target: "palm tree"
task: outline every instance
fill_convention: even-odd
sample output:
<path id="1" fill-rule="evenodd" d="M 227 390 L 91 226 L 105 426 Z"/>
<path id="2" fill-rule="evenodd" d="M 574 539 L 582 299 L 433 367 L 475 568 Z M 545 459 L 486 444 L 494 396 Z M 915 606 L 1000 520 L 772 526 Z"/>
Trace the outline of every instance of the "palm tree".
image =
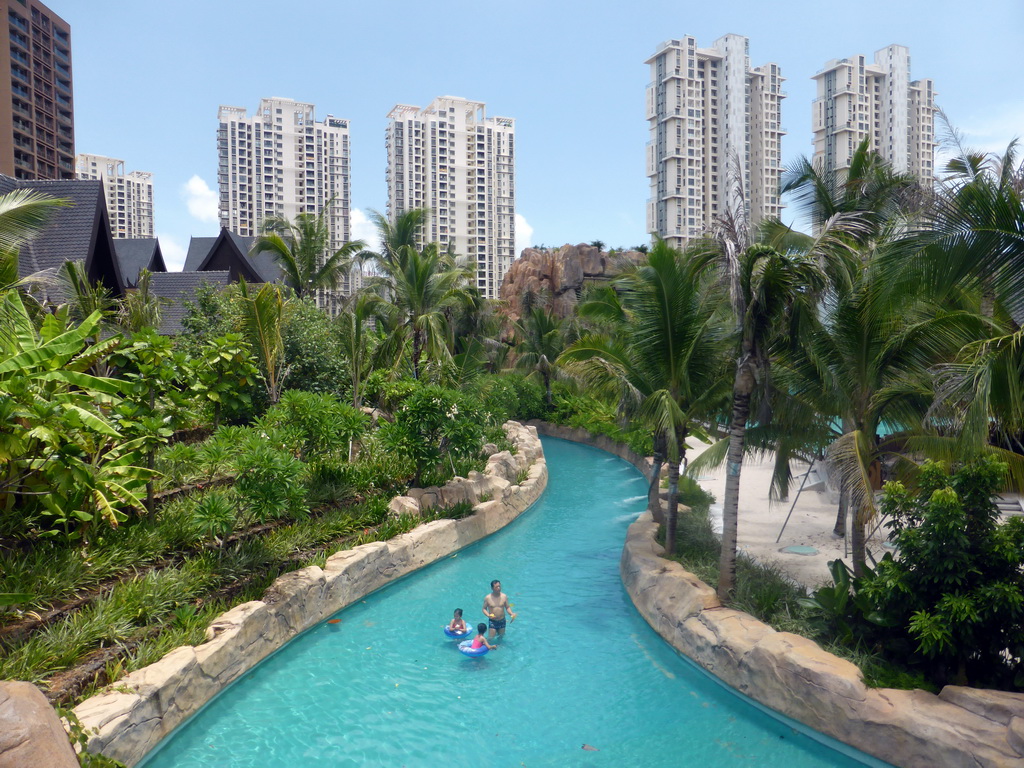
<path id="1" fill-rule="evenodd" d="M 928 283 L 947 290 L 954 287 L 983 290 L 990 308 L 992 300 L 1000 300 L 1007 306 L 1021 307 L 1024 303 L 1024 162 L 1017 152 L 1017 140 L 1011 141 L 1003 155 L 984 155 L 964 148 L 955 130 L 951 132 L 959 154 L 947 166 L 947 175 L 926 221 L 930 241 L 926 258 L 920 264 Z"/>
<path id="2" fill-rule="evenodd" d="M 1024 488 L 1024 470 L 1021 457 L 1024 452 L 1024 394 L 1020 388 L 1024 369 L 1024 284 L 1024 164 L 1017 152 L 1017 141 L 1012 141 L 1002 155 L 984 155 L 965 148 L 958 133 L 950 127 L 950 137 L 958 153 L 947 166 L 947 172 L 921 234 L 927 244 L 922 258 L 893 268 L 903 279 L 925 285 L 935 300 L 946 302 L 972 296 L 987 325 L 983 338 L 963 348 L 957 358 L 937 367 L 937 401 L 931 415 L 937 423 L 953 426 L 960 438 L 945 450 L 961 456 L 982 452 L 995 453 L 1010 466 L 1008 480 L 1011 487 Z"/>
<path id="3" fill-rule="evenodd" d="M 862 259 L 847 260 L 848 282 L 825 293 L 819 309 L 799 343 L 787 348 L 784 362 L 776 366 L 780 387 L 790 400 L 839 425 L 842 434 L 829 447 L 829 457 L 854 512 L 852 550 L 855 572 L 861 573 L 865 560 L 865 528 L 875 513 L 874 491 L 880 489 L 882 462 L 888 456 L 903 457 L 904 435 L 923 432 L 923 420 L 933 396 L 932 366 L 950 359 L 963 345 L 978 337 L 978 315 L 966 310 L 938 305 L 888 278 L 879 249 L 900 249 L 901 243 L 897 238 L 881 239 L 872 251 L 861 252 Z"/>
<path id="4" fill-rule="evenodd" d="M 83 263 L 79 261 L 66 261 L 58 271 L 57 278 L 66 302 L 69 306 L 71 319 L 80 322 L 97 310 L 105 322 L 117 313 L 118 302 L 107 287 L 100 282 L 90 282 Z"/>
<path id="5" fill-rule="evenodd" d="M 907 264 L 922 246 L 911 223 L 923 213 L 928 196 L 912 175 L 896 172 L 879 156 L 869 150 L 866 138 L 856 149 L 849 168 L 840 171 L 826 169 L 803 159 L 787 168 L 782 179 L 782 194 L 790 194 L 813 224 L 818 237 L 810 238 L 771 221 L 762 227 L 762 237 L 774 245 L 803 251 L 813 257 L 826 275 L 832 298 L 845 296 L 856 303 L 863 289 L 854 285 L 864 278 L 863 266 L 872 260 L 870 284 L 877 288 L 889 282 L 888 296 L 904 296 L 907 301 L 920 293 L 921 283 L 896 279 L 891 264 Z M 808 429 L 803 435 L 808 453 L 817 454 L 822 440 L 839 428 L 834 437 L 856 431 L 855 423 L 835 414 L 835 420 L 794 413 L 792 400 L 784 409 Z M 845 529 L 846 511 L 854 496 L 863 502 L 871 495 L 862 478 L 853 471 L 841 474 L 841 502 L 836 524 L 837 533 Z M 863 538 L 863 524 L 855 521 L 854 539 Z M 861 540 L 855 543 L 855 561 L 862 561 Z M 861 510 L 858 515 L 873 515 L 873 503 Z M 846 486 L 847 481 L 857 484 L 857 490 Z M 776 480 L 782 476 L 776 467 Z"/>
<path id="6" fill-rule="evenodd" d="M 516 340 L 514 368 L 539 375 L 544 385 L 547 408 L 552 408 L 551 380 L 556 374 L 555 362 L 565 347 L 564 321 L 541 307 L 535 306 L 520 320 L 513 323 Z"/>
<path id="7" fill-rule="evenodd" d="M 378 263 L 381 274 L 371 282 L 382 299 L 381 312 L 388 317 L 393 332 L 391 343 L 403 348 L 411 342 L 411 361 L 414 378 L 419 379 L 421 359 L 425 353 L 434 359 L 447 360 L 452 355 L 447 343 L 447 310 L 456 304 L 465 300 L 465 289 L 471 272 L 466 262 L 442 251 L 437 243 L 430 243 L 420 251 L 411 246 L 403 245 L 392 256 Z"/>
<path id="8" fill-rule="evenodd" d="M 171 302 L 152 293 L 150 286 L 151 274 L 148 269 L 142 269 L 139 274 L 137 287 L 131 291 L 119 302 L 120 306 L 117 314 L 118 324 L 128 332 L 134 333 L 146 328 L 158 329 L 161 321 L 161 307 Z"/>
<path id="9" fill-rule="evenodd" d="M 363 258 L 373 258 L 379 261 L 396 261 L 403 247 L 417 248 L 420 244 L 419 240 L 422 228 L 428 218 L 429 212 L 427 208 L 417 208 L 398 214 L 393 221 L 376 211 L 370 211 L 370 218 L 377 228 L 380 238 L 380 252 L 364 252 Z"/>
<path id="10" fill-rule="evenodd" d="M 67 205 L 69 201 L 55 198 L 30 190 L 16 190 L 0 196 L 0 291 L 8 290 L 18 284 L 18 253 L 21 246 L 37 235 L 49 220 L 55 209 Z"/>
<path id="11" fill-rule="evenodd" d="M 712 259 L 684 256 L 660 240 L 651 251 L 645 264 L 629 268 L 614 282 L 618 293 L 609 290 L 581 309 L 582 313 L 600 316 L 614 323 L 615 333 L 609 337 L 590 333 L 569 347 L 557 360 L 587 387 L 614 398 L 652 428 L 656 448 L 662 448 L 669 465 L 668 511 L 665 520 L 665 546 L 669 555 L 674 551 L 677 525 L 679 464 L 685 456 L 685 439 L 691 434 L 701 434 L 700 421 L 723 402 L 728 386 L 723 366 L 726 337 L 722 325 L 720 296 L 712 282 Z M 656 463 L 650 496 L 655 498 L 661 466 Z"/>
<path id="12" fill-rule="evenodd" d="M 291 287 L 297 298 L 302 299 L 322 289 L 335 290 L 343 278 L 348 275 L 358 255 L 365 250 L 365 244 L 361 240 L 350 241 L 332 253 L 330 249 L 331 234 L 327 219 L 331 210 L 331 201 L 318 213 L 300 213 L 293 222 L 277 217 L 265 220 L 260 234 L 252 246 L 251 254 L 269 252 L 282 269 L 285 283 Z"/>
<path id="13" fill-rule="evenodd" d="M 424 354 L 441 361 L 452 359 L 449 343 L 449 317 L 455 307 L 469 301 L 468 284 L 472 269 L 466 260 L 457 258 L 449 249 L 443 252 L 439 243 L 429 243 L 420 250 L 417 246 L 428 213 L 427 209 L 413 209 L 398 216 L 393 222 L 376 212 L 371 214 L 380 234 L 381 250 L 377 253 L 365 251 L 360 255 L 361 259 L 376 259 L 379 273 L 368 284 L 381 298 L 380 313 L 390 331 L 387 345 L 398 361 L 409 344 L 414 379 L 419 379 L 421 360 Z"/>
<path id="14" fill-rule="evenodd" d="M 342 346 L 348 360 L 352 386 L 352 403 L 355 408 L 360 408 L 362 404 L 362 384 L 370 367 L 370 336 L 368 329 L 370 322 L 378 317 L 383 299 L 374 294 L 362 292 L 349 297 L 347 304 L 336 319 Z"/>
<path id="15" fill-rule="evenodd" d="M 19 249 L 42 230 L 56 209 L 68 204 L 67 200 L 53 198 L 30 190 L 17 190 L 0 196 L 0 297 L 10 290 L 20 290 L 24 292 L 31 286 L 52 281 L 52 276 L 44 273 L 37 273 L 24 278 L 20 278 L 19 261 Z M 0 334 L 9 332 L 18 319 L 4 314 L 4 305 L 0 303 Z"/>
<path id="16" fill-rule="evenodd" d="M 781 194 L 789 194 L 811 223 L 815 231 L 820 231 L 836 217 L 848 217 L 853 214 L 868 227 L 861 226 L 850 232 L 850 237 L 859 241 L 868 237 L 877 228 L 920 208 L 925 196 L 913 174 L 895 172 L 879 155 L 869 149 L 869 139 L 865 138 L 852 155 L 849 167 L 842 170 L 828 169 L 803 157 L 785 168 L 781 184 Z"/>
<path id="17" fill-rule="evenodd" d="M 816 291 L 820 288 L 819 272 L 812 261 L 798 253 L 782 254 L 770 246 L 755 244 L 747 248 L 740 256 L 731 281 L 731 293 L 738 348 L 732 392 L 732 410 L 729 428 L 726 481 L 723 505 L 723 529 L 718 588 L 719 598 L 724 601 L 729 599 L 734 588 L 735 579 L 739 492 L 747 426 L 751 410 L 751 399 L 758 384 L 766 379 L 770 356 L 770 347 L 779 335 L 781 323 L 802 294 Z"/>
<path id="18" fill-rule="evenodd" d="M 503 317 L 496 312 L 497 302 L 487 299 L 476 285 L 469 284 L 466 288 L 464 298 L 448 311 L 449 337 L 454 365 L 449 367 L 453 374 L 449 385 L 458 388 L 474 377 L 485 372 L 496 373 L 502 369 L 511 347 L 502 341 Z"/>
<path id="19" fill-rule="evenodd" d="M 265 384 L 270 404 L 278 403 L 289 370 L 285 367 L 282 331 L 290 300 L 285 299 L 279 286 L 268 283 L 262 285 L 254 296 L 244 281 L 240 285 L 240 299 L 243 333 L 262 364 Z"/>

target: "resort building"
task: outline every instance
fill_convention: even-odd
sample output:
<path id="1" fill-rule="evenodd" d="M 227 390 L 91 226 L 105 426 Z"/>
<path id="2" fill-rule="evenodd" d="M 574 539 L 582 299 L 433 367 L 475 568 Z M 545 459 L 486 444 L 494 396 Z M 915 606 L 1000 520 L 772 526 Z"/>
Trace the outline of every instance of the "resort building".
<path id="1" fill-rule="evenodd" d="M 504 275 L 515 256 L 515 169 L 514 120 L 506 117 L 487 117 L 485 103 L 447 96 L 435 99 L 427 108 L 397 104 L 388 115 L 389 123 L 386 131 L 388 214 L 391 219 L 414 208 L 427 208 L 430 213 L 423 232 L 424 242 L 435 242 L 470 260 L 476 267 L 476 285 L 485 297 L 496 298 Z"/>
<path id="2" fill-rule="evenodd" d="M 899 45 L 891 45 L 876 52 L 872 63 L 863 55 L 830 61 L 814 76 L 817 86 L 817 96 L 812 107 L 812 127 L 814 134 L 814 162 L 826 170 L 844 171 L 849 168 L 852 155 L 866 137 L 869 141 L 869 148 L 877 153 L 897 171 L 913 173 L 926 187 L 934 180 L 935 121 L 936 109 L 933 82 L 929 79 L 912 81 L 909 48 Z"/>
<path id="3" fill-rule="evenodd" d="M 647 229 L 677 249 L 713 230 L 724 214 L 740 215 L 752 225 L 780 214 L 779 189 L 782 129 L 780 117 L 783 78 L 778 64 L 771 63 L 752 69 L 749 63 L 749 39 L 731 33 L 716 40 L 710 48 L 699 48 L 694 36 L 664 41 L 646 62 L 650 68 L 650 82 L 647 88 L 646 113 L 650 131 L 645 166 L 650 185 L 647 213 Z"/>
<path id="4" fill-rule="evenodd" d="M 113 238 L 154 238 L 153 194 L 152 173 L 140 171 L 125 172 L 123 160 L 96 155 L 78 154 L 76 166 L 78 179 L 98 180 L 102 182 Z"/>
<path id="5" fill-rule="evenodd" d="M 277 217 L 293 221 L 301 213 L 319 214 L 327 208 L 331 252 L 337 250 L 350 240 L 350 148 L 349 121 L 328 115 L 321 122 L 315 118 L 315 105 L 282 98 L 262 99 L 254 115 L 249 116 L 242 107 L 220 106 L 217 138 L 218 156 L 219 213 L 221 226 L 244 238 L 256 237 L 267 218 Z M 339 297 L 359 288 L 359 274 L 352 274 L 340 287 L 338 295 L 318 295 L 318 304 L 334 314 Z"/>
<path id="6" fill-rule="evenodd" d="M 9 27 L 8 43 L 0 57 L 0 173 L 18 179 L 75 179 L 75 162 L 70 25 L 37 0 L 0 0 L 0 7 Z"/>

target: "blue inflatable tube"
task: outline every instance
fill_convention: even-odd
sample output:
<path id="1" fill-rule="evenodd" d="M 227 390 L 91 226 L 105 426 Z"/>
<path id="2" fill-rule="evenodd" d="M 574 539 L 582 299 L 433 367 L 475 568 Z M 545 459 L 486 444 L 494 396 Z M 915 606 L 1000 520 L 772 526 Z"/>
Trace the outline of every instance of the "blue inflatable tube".
<path id="1" fill-rule="evenodd" d="M 459 643 L 459 650 L 467 656 L 476 657 L 485 655 L 490 650 L 487 646 L 483 645 L 476 649 L 472 649 L 472 640 L 465 640 Z"/>
<path id="2" fill-rule="evenodd" d="M 468 626 L 463 632 L 452 631 L 449 626 L 445 626 L 443 629 L 445 636 L 451 639 L 463 639 L 467 638 L 472 634 L 472 630 Z"/>

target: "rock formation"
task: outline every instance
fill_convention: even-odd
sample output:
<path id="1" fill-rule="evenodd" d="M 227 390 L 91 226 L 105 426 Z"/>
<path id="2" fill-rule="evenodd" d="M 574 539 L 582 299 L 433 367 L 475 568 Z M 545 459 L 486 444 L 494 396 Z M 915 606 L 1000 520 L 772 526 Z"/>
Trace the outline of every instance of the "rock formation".
<path id="1" fill-rule="evenodd" d="M 79 763 L 61 721 L 44 696 L 34 685 L 26 682 L 0 681 L 0 768 L 24 768 L 28 766 L 52 768 L 76 768 Z"/>
<path id="2" fill-rule="evenodd" d="M 573 313 L 585 282 L 608 280 L 619 271 L 624 260 L 639 261 L 645 258 L 645 254 L 635 251 L 607 253 L 594 246 L 583 244 L 567 245 L 554 249 L 526 248 L 505 274 L 498 296 L 507 303 L 507 313 L 514 321 L 522 316 L 522 297 L 528 292 L 544 297 L 543 301 L 558 317 L 566 317 Z"/>

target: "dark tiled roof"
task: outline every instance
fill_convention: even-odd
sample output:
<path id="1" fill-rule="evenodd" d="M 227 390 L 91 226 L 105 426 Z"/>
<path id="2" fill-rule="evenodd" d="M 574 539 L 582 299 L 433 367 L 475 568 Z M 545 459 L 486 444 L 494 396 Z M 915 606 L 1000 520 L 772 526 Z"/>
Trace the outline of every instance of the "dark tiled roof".
<path id="1" fill-rule="evenodd" d="M 196 272 L 205 260 L 218 237 L 191 237 L 183 269 L 184 272 Z"/>
<path id="2" fill-rule="evenodd" d="M 106 212 L 101 181 L 90 180 L 38 180 L 24 181 L 0 175 L 0 195 L 19 189 L 27 189 L 68 201 L 67 205 L 54 211 L 49 224 L 41 233 L 22 249 L 19 260 L 19 273 L 23 276 L 39 271 L 58 268 L 66 261 L 87 261 L 96 246 L 98 238 L 109 238 L 109 232 L 104 232 L 99 223 Z"/>
<path id="3" fill-rule="evenodd" d="M 259 274 L 263 277 L 265 282 L 280 282 L 283 276 L 283 272 L 281 268 L 273 257 L 269 252 L 259 252 L 261 253 L 249 255 L 249 260 Z"/>
<path id="4" fill-rule="evenodd" d="M 253 237 L 243 237 L 229 231 L 229 235 L 242 254 L 247 256 L 250 263 L 263 278 L 265 282 L 277 282 L 281 281 L 283 273 L 280 267 L 270 253 L 265 251 L 255 254 L 249 253 L 255 241 Z"/>
<path id="5" fill-rule="evenodd" d="M 161 308 L 161 322 L 160 333 L 164 335 L 175 335 L 183 331 L 182 323 L 187 311 L 185 304 L 196 300 L 196 292 L 199 287 L 205 284 L 224 286 L 229 284 L 229 273 L 225 271 L 207 271 L 203 272 L 171 272 L 153 273 L 150 282 L 151 293 L 170 301 Z"/>
<path id="6" fill-rule="evenodd" d="M 143 269 L 148 269 L 152 272 L 167 272 L 164 264 L 157 239 L 153 238 L 119 239 L 114 238 L 115 254 L 119 263 L 121 274 L 128 284 L 132 286 L 137 285 L 139 272 Z"/>
<path id="7" fill-rule="evenodd" d="M 265 282 L 279 282 L 283 273 L 270 253 L 263 252 L 249 257 L 249 253 L 255 238 L 241 236 L 222 228 L 221 234 L 216 237 L 191 237 L 183 271 L 200 271 L 211 256 L 211 252 L 222 240 L 232 248 L 233 257 L 242 261 Z"/>

